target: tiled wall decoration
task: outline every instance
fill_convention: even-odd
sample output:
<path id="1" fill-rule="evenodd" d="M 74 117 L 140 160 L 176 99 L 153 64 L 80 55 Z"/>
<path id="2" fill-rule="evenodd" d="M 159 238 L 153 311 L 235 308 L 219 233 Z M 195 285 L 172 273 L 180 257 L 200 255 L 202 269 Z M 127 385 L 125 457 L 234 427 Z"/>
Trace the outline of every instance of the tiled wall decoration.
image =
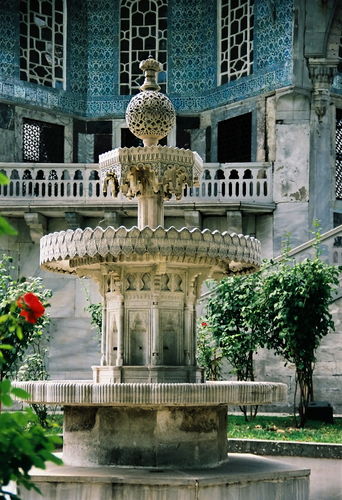
<path id="1" fill-rule="evenodd" d="M 193 96 L 204 91 L 214 88 L 217 84 L 216 70 L 217 64 L 217 44 L 216 21 L 217 17 L 216 0 L 209 2 L 205 0 L 173 0 L 169 5 L 169 78 L 168 87 L 170 96 Z"/>
<path id="2" fill-rule="evenodd" d="M 17 54 L 19 47 L 19 15 L 18 2 L 14 0 L 2 0 L 0 4 L 0 58 L 1 68 L 0 70 L 1 80 L 5 80 L 20 76 L 19 75 L 18 54 Z"/>
<path id="3" fill-rule="evenodd" d="M 168 0 L 168 94 L 178 112 L 199 112 L 252 96 L 290 84 L 292 71 L 292 0 L 275 0 L 276 20 L 272 23 L 267 0 L 255 0 L 255 29 L 253 74 L 217 87 L 217 0 Z M 67 27 L 67 79 L 65 91 L 25 82 L 19 80 L 19 0 L 2 0 L 0 4 L 0 97 L 10 102 L 32 104 L 78 116 L 97 117 L 123 117 L 131 96 L 119 96 L 119 41 L 120 35 L 119 0 L 68 0 Z M 336 78 L 337 85 L 342 85 Z"/>
<path id="4" fill-rule="evenodd" d="M 261 71 L 268 71 L 283 65 L 285 61 L 290 61 L 292 56 L 292 29 L 293 20 L 292 16 L 293 0 L 276 0 L 275 5 L 275 23 L 271 20 L 269 7 L 266 1 L 259 0 L 255 2 L 255 15 L 254 66 L 254 72 L 258 73 Z"/>

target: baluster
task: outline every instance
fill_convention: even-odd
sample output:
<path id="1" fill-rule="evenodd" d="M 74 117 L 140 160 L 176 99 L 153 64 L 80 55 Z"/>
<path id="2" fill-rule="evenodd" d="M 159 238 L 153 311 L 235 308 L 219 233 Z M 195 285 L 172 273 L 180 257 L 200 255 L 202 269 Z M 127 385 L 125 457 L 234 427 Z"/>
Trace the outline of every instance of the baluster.
<path id="1" fill-rule="evenodd" d="M 204 182 L 202 182 L 202 197 L 205 197 L 206 193 L 206 183 Z"/>

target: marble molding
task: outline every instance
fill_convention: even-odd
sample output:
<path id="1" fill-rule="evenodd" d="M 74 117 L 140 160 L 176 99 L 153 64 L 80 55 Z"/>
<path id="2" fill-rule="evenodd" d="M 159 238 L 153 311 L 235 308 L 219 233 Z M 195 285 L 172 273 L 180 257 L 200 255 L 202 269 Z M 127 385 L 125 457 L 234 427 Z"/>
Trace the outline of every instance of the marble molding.
<path id="1" fill-rule="evenodd" d="M 180 263 L 217 265 L 223 274 L 251 272 L 259 267 L 261 263 L 261 253 L 260 242 L 253 237 L 214 231 L 184 228 L 179 230 L 173 227 L 166 229 L 159 227 L 153 229 L 146 227 L 141 230 L 136 227 L 128 229 L 122 226 L 117 229 L 110 227 L 103 230 L 100 226 L 93 230 L 89 228 L 56 232 L 43 237 L 40 241 L 40 263 L 42 268 L 51 271 L 72 274 L 76 274 L 76 267 L 85 264 L 99 264 L 109 262 L 141 262 L 156 261 L 157 254 L 161 262 L 173 260 Z"/>

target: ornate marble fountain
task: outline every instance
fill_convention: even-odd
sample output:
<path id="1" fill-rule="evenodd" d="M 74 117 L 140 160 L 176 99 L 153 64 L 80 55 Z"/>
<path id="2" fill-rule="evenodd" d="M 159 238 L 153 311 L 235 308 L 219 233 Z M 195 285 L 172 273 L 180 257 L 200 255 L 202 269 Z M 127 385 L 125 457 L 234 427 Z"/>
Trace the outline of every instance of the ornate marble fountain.
<path id="1" fill-rule="evenodd" d="M 163 202 L 174 196 L 180 200 L 185 185 L 192 187 L 201 173 L 202 161 L 196 152 L 158 145 L 158 140 L 166 135 L 175 123 L 174 109 L 168 98 L 158 92 L 156 77 L 161 65 L 151 58 L 140 63 L 146 77 L 141 92 L 132 99 L 127 109 L 126 118 L 131 131 L 144 142 L 144 147 L 116 149 L 100 156 L 100 167 L 104 188 L 110 187 L 115 197 L 120 190 L 125 196 L 138 198 L 138 227 L 100 228 L 61 232 L 48 235 L 41 239 L 41 267 L 50 271 L 92 277 L 98 284 L 103 300 L 103 325 L 101 359 L 99 366 L 93 366 L 93 381 L 62 381 L 17 383 L 32 394 L 31 401 L 64 406 L 64 467 L 37 473 L 35 477 L 46 498 L 68 500 L 81 498 L 98 499 L 217 498 L 230 488 L 234 498 L 263 498 L 253 487 L 253 481 L 277 484 L 277 499 L 286 499 L 291 486 L 291 499 L 303 500 L 307 498 L 307 475 L 270 466 L 266 475 L 261 474 L 253 459 L 237 468 L 231 461 L 227 464 L 227 404 L 268 404 L 286 400 L 286 385 L 273 383 L 205 382 L 203 370 L 196 364 L 196 305 L 204 280 L 210 277 L 219 278 L 227 274 L 250 273 L 260 266 L 260 243 L 252 237 L 209 230 L 164 228 Z M 237 476 L 242 487 L 236 487 Z M 31 491 L 24 497 L 31 500 Z"/>

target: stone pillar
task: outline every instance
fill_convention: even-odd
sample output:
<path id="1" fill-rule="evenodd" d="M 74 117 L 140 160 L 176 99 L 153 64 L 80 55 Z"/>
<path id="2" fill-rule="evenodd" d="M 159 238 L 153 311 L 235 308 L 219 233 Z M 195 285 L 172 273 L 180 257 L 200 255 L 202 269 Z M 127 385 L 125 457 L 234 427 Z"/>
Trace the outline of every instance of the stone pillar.
<path id="1" fill-rule="evenodd" d="M 124 339 L 124 297 L 120 295 L 119 300 L 119 305 L 117 321 L 117 351 L 116 366 L 122 366 L 123 364 Z"/>
<path id="2" fill-rule="evenodd" d="M 164 224 L 164 206 L 162 196 L 159 194 L 151 194 L 144 196 L 138 196 L 138 227 L 141 231 L 146 225 L 153 229 L 161 225 L 162 227 Z"/>
<path id="3" fill-rule="evenodd" d="M 184 213 L 185 225 L 188 229 L 192 229 L 196 228 L 201 229 L 202 227 L 202 217 L 200 212 L 196 210 L 185 210 Z"/>
<path id="4" fill-rule="evenodd" d="M 190 366 L 190 346 L 191 338 L 190 340 L 191 326 L 191 316 L 190 311 L 189 309 L 190 305 L 187 300 L 186 302 L 185 300 L 184 309 L 184 365 L 188 366 L 189 364 Z"/>
<path id="5" fill-rule="evenodd" d="M 47 218 L 39 213 L 24 213 L 25 222 L 26 222 L 30 230 L 30 236 L 33 243 L 38 243 L 39 245 L 40 240 L 43 236 L 47 234 Z"/>
<path id="6" fill-rule="evenodd" d="M 311 113 L 310 134 L 311 138 L 310 151 L 310 187 L 309 210 L 309 229 L 314 229 L 311 227 L 314 220 L 319 220 L 321 224 L 321 231 L 325 232 L 333 227 L 331 200 L 327 202 L 327 197 L 322 194 L 327 193 L 333 193 L 335 188 L 333 171 L 334 167 L 333 162 L 333 153 L 331 142 L 331 136 L 332 122 L 334 118 L 331 108 L 331 100 L 330 91 L 333 80 L 336 73 L 338 60 L 332 59 L 323 59 L 309 58 L 309 71 L 313 86 L 312 101 L 311 105 L 316 114 Z"/>
<path id="7" fill-rule="evenodd" d="M 154 366 L 160 364 L 159 349 L 159 318 L 158 299 L 158 295 L 153 296 L 152 309 L 152 357 L 151 361 Z"/>
<path id="8" fill-rule="evenodd" d="M 233 233 L 242 234 L 242 215 L 241 211 L 227 211 L 227 230 L 229 233 Z"/>

